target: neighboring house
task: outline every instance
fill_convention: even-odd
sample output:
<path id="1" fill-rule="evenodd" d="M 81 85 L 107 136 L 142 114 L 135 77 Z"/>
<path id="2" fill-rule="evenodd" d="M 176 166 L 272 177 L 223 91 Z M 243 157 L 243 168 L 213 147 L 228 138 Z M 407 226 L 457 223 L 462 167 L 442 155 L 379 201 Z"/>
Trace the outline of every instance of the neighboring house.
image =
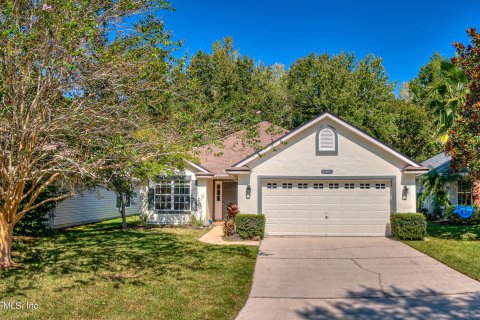
<path id="1" fill-rule="evenodd" d="M 54 210 L 49 216 L 49 223 L 52 228 L 56 229 L 91 223 L 113 218 L 121 217 L 118 208 L 119 202 L 115 193 L 101 188 L 95 191 L 86 191 L 74 197 L 69 198 L 59 203 Z M 126 211 L 128 215 L 139 214 L 140 209 L 139 190 L 135 190 L 136 196 L 127 205 Z"/>
<path id="2" fill-rule="evenodd" d="M 144 184 L 140 192 L 141 211 L 150 223 L 186 223 L 192 213 L 202 220 L 219 220 L 224 217 L 226 205 L 230 202 L 237 202 L 242 213 L 265 214 L 267 235 L 367 236 L 383 236 L 389 233 L 389 217 L 391 212 L 416 212 L 416 175 L 428 172 L 427 168 L 372 137 L 363 131 L 330 113 L 324 113 L 316 118 L 275 140 L 276 136 L 268 133 L 268 123 L 262 123 L 259 130 L 261 150 L 256 152 L 243 145 L 239 134 L 228 136 L 224 141 L 224 148 L 219 156 L 215 146 L 208 146 L 200 149 L 199 164 L 188 163 L 185 170 L 156 182 L 150 181 Z"/>
<path id="3" fill-rule="evenodd" d="M 464 182 L 460 181 L 450 182 L 447 187 L 448 191 L 448 195 L 450 204 L 455 205 L 459 204 L 462 205 L 470 205 L 473 203 L 472 200 L 471 187 Z M 451 157 L 442 152 L 439 154 L 421 163 L 421 165 L 429 169 L 430 170 L 434 170 L 441 174 L 447 172 L 451 172 Z M 423 204 L 422 207 L 430 211 L 432 208 L 431 200 L 427 199 Z M 417 180 L 417 189 L 420 194 L 423 188 L 418 178 Z"/>

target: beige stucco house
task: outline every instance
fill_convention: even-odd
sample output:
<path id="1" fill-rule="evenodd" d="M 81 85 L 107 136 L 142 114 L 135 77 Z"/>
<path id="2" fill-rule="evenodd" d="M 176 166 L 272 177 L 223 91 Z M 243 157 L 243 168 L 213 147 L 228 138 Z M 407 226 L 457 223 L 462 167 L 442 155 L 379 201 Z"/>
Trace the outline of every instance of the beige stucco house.
<path id="1" fill-rule="evenodd" d="M 266 219 L 266 235 L 362 236 L 383 236 L 389 233 L 389 216 L 391 212 L 416 212 L 416 191 L 415 176 L 429 171 L 425 167 L 398 152 L 345 121 L 330 113 L 323 114 L 290 132 L 283 130 L 269 130 L 269 124 L 264 122 L 259 125 L 259 144 L 262 148 L 255 152 L 253 147 L 242 143 L 241 134 L 237 133 L 224 138 L 224 149 L 209 145 L 199 149 L 199 164 L 188 163 L 185 170 L 156 182 L 150 181 L 143 186 L 140 192 L 141 212 L 146 215 L 149 223 L 186 223 L 192 213 L 201 220 L 222 220 L 228 202 L 237 202 L 242 213 L 264 214 Z"/>

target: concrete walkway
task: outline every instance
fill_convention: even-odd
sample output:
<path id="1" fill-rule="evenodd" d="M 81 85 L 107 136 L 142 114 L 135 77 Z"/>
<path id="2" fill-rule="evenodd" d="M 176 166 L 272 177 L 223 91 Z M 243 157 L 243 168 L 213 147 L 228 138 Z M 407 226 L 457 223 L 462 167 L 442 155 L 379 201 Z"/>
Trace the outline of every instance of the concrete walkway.
<path id="1" fill-rule="evenodd" d="M 237 319 L 409 319 L 480 319 L 480 283 L 407 246 L 400 242 L 384 238 L 358 238 L 306 237 L 302 238 L 270 237 L 262 241 L 256 265 L 252 289 L 248 300 Z"/>
<path id="2" fill-rule="evenodd" d="M 209 232 L 202 236 L 199 240 L 206 243 L 220 245 L 244 245 L 259 246 L 260 242 L 261 241 L 251 241 L 247 240 L 239 241 L 227 241 L 223 240 L 222 236 L 223 234 L 223 227 L 220 225 L 215 225 Z"/>

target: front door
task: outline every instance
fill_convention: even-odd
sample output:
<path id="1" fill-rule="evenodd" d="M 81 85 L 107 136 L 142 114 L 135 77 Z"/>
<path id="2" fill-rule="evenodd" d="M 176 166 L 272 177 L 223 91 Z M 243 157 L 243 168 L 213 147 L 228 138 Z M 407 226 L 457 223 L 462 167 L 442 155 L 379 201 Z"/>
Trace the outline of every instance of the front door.
<path id="1" fill-rule="evenodd" d="M 215 181 L 214 186 L 214 197 L 215 197 L 214 201 L 215 205 L 214 217 L 215 220 L 221 220 L 225 217 L 227 205 L 230 203 L 237 203 L 237 182 L 223 181 Z"/>
<path id="2" fill-rule="evenodd" d="M 223 217 L 225 217 L 226 213 L 227 205 L 231 203 L 237 203 L 238 199 L 237 198 L 237 182 L 223 182 L 223 190 L 222 205 L 222 209 Z"/>
<path id="3" fill-rule="evenodd" d="M 223 204 L 222 200 L 223 196 L 222 191 L 222 181 L 216 181 L 214 184 L 214 204 L 215 202 L 214 209 L 214 220 L 221 220 L 223 219 L 222 210 L 222 204 Z"/>

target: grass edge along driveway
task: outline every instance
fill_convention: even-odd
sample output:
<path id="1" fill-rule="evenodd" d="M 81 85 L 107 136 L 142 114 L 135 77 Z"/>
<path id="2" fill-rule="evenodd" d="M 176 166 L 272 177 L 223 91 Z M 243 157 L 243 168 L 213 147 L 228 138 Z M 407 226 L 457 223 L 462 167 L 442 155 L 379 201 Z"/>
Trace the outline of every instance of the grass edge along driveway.
<path id="1" fill-rule="evenodd" d="M 402 241 L 406 244 L 430 256 L 452 268 L 472 278 L 480 281 L 480 225 L 473 225 L 469 226 L 459 225 L 448 225 L 446 224 L 427 222 L 427 237 L 425 241 Z"/>
<path id="2" fill-rule="evenodd" d="M 120 230 L 121 224 L 120 219 L 116 219 L 55 232 L 52 236 L 41 238 L 15 238 L 13 259 L 25 265 L 26 269 L 0 271 L 0 302 L 37 303 L 39 310 L 6 310 L 0 306 L 0 319 L 140 319 L 233 319 L 243 306 L 249 294 L 258 247 L 248 246 L 222 246 L 205 244 L 197 240 L 207 231 L 184 227 L 139 229 L 133 225 L 133 218 L 129 218 L 131 229 L 125 232 Z"/>

